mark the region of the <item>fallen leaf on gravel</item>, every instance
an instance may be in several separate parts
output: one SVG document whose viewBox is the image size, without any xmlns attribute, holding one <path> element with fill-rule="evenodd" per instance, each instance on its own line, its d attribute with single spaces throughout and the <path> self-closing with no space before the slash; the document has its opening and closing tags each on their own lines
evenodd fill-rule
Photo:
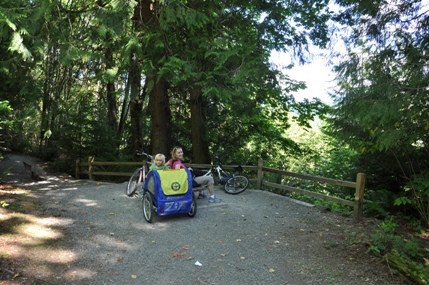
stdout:
<svg viewBox="0 0 429 285">
<path fill-rule="evenodd" d="M 12 279 L 14 279 L 20 276 L 20 275 L 21 274 L 17 273 L 13 275 Z"/>
<path fill-rule="evenodd" d="M 186 254 L 180 253 L 175 253 L 174 252 L 173 257 L 179 258 L 183 258 Z"/>
<path fill-rule="evenodd" d="M 189 246 L 187 245 L 185 245 L 181 247 L 180 250 L 189 250 Z"/>
<path fill-rule="evenodd" d="M 114 212 L 110 212 L 109 215 L 112 216 L 116 214 Z"/>
<path fill-rule="evenodd" d="M 271 268 L 269 270 L 270 274 L 271 273 L 275 272 L 275 270 Z"/>
<path fill-rule="evenodd" d="M 241 239 L 236 239 L 236 242 L 241 242 Z"/>
<path fill-rule="evenodd" d="M 224 257 L 228 254 L 219 254 L 223 257 Z"/>
<path fill-rule="evenodd" d="M 135 275 L 131 275 L 131 278 L 136 279 L 138 277 Z"/>
<path fill-rule="evenodd" d="M 86 220 L 82 223 L 86 225 L 87 224 L 88 224 L 90 223 Z"/>
</svg>

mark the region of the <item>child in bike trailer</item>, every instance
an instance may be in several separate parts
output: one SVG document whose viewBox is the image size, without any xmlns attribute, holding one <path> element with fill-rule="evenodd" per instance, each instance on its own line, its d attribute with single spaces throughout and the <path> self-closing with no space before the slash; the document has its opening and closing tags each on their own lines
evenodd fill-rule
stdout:
<svg viewBox="0 0 429 285">
<path fill-rule="evenodd" d="M 209 201 L 209 203 L 214 203 L 221 202 L 221 199 L 215 196 L 214 193 L 214 182 L 213 177 L 209 176 L 199 176 L 194 178 L 194 179 L 198 184 L 202 185 L 206 185 L 208 186 L 208 190 L 210 194 Z M 169 165 L 171 169 L 176 169 L 187 168 L 184 164 L 183 163 L 183 151 L 181 147 L 174 147 L 171 154 L 171 158 L 167 163 L 167 165 Z M 188 168 L 190 171 L 192 171 L 192 168 Z"/>
<path fill-rule="evenodd" d="M 154 164 L 153 164 L 150 166 L 150 170 L 165 170 L 169 169 L 167 165 L 165 165 L 165 155 L 159 153 L 155 155 L 154 160 Z"/>
</svg>

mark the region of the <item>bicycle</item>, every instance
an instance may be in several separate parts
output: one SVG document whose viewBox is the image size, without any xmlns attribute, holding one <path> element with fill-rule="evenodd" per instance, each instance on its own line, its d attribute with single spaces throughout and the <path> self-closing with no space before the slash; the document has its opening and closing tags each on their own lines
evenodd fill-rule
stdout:
<svg viewBox="0 0 429 285">
<path fill-rule="evenodd" d="M 239 172 L 238 176 L 232 173 L 228 173 L 222 168 L 222 164 L 219 156 L 215 156 L 217 163 L 202 176 L 211 176 L 215 178 L 216 173 L 221 185 L 224 185 L 224 189 L 226 193 L 235 195 L 244 192 L 247 188 L 249 184 L 249 180 L 242 172 L 242 167 L 238 166 L 234 167 L 235 171 Z"/>
<path fill-rule="evenodd" d="M 142 167 L 141 167 L 134 171 L 127 184 L 126 189 L 126 195 L 130 197 L 134 195 L 136 193 L 137 189 L 142 187 L 144 184 L 146 177 L 146 175 L 149 170 L 150 165 L 152 164 L 153 158 L 152 156 L 148 154 L 141 151 L 137 151 L 136 154 L 137 156 L 141 156 L 145 157 Z"/>
</svg>

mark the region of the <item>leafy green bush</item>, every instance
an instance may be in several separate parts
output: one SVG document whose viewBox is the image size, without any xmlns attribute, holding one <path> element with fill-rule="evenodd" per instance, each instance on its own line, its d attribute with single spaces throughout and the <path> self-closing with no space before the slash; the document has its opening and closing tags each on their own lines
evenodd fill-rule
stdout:
<svg viewBox="0 0 429 285">
<path fill-rule="evenodd" d="M 413 179 L 405 186 L 405 191 L 408 195 L 397 198 L 394 205 L 411 205 L 419 212 L 420 216 L 426 227 L 429 226 L 429 170 L 422 173 L 415 175 Z"/>
<path fill-rule="evenodd" d="M 390 216 L 391 217 L 386 218 L 383 222 L 379 224 L 374 234 L 371 235 L 370 245 L 367 251 L 374 253 L 378 255 L 383 255 L 391 251 L 391 250 L 395 250 L 401 254 L 402 256 L 414 258 L 422 258 L 427 251 L 427 249 L 421 247 L 417 238 L 413 236 L 405 236 L 396 232 L 399 226 L 399 224 L 394 217 Z"/>
</svg>

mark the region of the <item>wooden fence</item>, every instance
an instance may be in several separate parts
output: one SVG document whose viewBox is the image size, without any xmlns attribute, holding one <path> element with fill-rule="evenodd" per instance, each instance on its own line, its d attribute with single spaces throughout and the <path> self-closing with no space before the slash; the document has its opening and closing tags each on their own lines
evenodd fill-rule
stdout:
<svg viewBox="0 0 429 285">
<path fill-rule="evenodd" d="M 263 190 L 263 186 L 271 187 L 327 200 L 354 208 L 354 216 L 357 220 L 362 219 L 365 183 L 366 177 L 364 173 L 357 173 L 356 182 L 339 180 L 291 172 L 267 167 L 263 166 L 263 161 L 261 158 L 258 162 L 258 166 L 242 166 L 243 170 L 252 171 L 257 172 L 256 179 L 254 178 L 249 179 L 251 183 L 256 183 L 256 189 Z M 355 189 L 354 201 L 348 200 L 327 195 L 286 185 L 270 182 L 264 180 L 264 172 L 278 174 L 284 176 L 292 177 L 334 185 L 351 188 Z M 89 179 L 94 180 L 94 176 L 100 175 L 107 176 L 131 176 L 133 172 L 122 172 L 100 171 L 96 171 L 96 166 L 135 166 L 136 168 L 141 166 L 143 162 L 105 162 L 95 161 L 94 157 L 89 157 L 88 162 L 84 162 L 76 161 L 76 169 L 75 174 L 76 178 L 79 178 L 81 174 L 87 175 Z M 208 169 L 213 165 L 207 164 L 188 164 L 189 167 Z M 223 165 L 223 168 L 228 169 L 233 169 L 234 166 L 230 165 Z M 81 171 L 82 167 L 86 170 Z"/>
</svg>

